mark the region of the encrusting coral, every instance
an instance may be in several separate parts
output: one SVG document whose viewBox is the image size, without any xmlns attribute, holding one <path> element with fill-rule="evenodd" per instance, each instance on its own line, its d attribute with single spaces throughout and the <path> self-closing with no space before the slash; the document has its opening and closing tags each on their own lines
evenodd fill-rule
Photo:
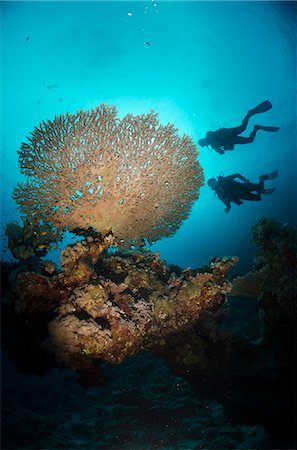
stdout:
<svg viewBox="0 0 297 450">
<path fill-rule="evenodd" d="M 181 269 L 176 266 L 168 266 L 157 253 L 146 251 L 108 251 L 114 240 L 112 233 L 91 236 L 64 249 L 61 255 L 61 270 L 48 260 L 34 269 L 34 262 L 25 261 L 3 265 L 2 270 L 5 274 L 2 301 L 2 346 L 19 370 L 32 371 L 42 374 L 51 367 L 64 366 L 73 368 L 79 375 L 78 381 L 86 386 L 104 383 L 100 365 L 102 361 L 114 364 L 122 362 L 125 358 L 147 350 L 157 352 L 176 374 L 187 379 L 200 397 L 215 398 L 221 402 L 230 417 L 250 424 L 261 423 L 277 439 L 293 441 L 292 432 L 295 428 L 294 411 L 295 363 L 296 287 L 297 253 L 296 229 L 280 224 L 272 219 L 263 218 L 251 230 L 256 249 L 254 269 L 245 276 L 235 278 L 233 284 L 226 280 L 227 271 L 236 263 L 236 258 L 213 258 L 210 264 L 199 269 Z M 262 312 L 255 334 L 247 335 L 241 332 L 242 322 L 238 325 L 239 307 L 232 307 L 240 300 L 236 298 L 231 301 L 229 320 L 225 304 L 226 297 L 230 294 L 256 296 Z"/>
<path fill-rule="evenodd" d="M 76 369 L 87 366 L 91 360 L 103 360 L 113 363 L 119 363 L 125 358 L 146 349 L 155 349 L 165 344 L 167 338 L 177 331 L 188 329 L 208 311 L 216 310 L 225 300 L 226 295 L 231 289 L 231 285 L 226 279 L 226 274 L 236 262 L 236 258 L 215 259 L 210 265 L 208 273 L 186 269 L 178 276 L 160 259 L 159 254 L 146 251 L 140 252 L 122 252 L 110 254 L 103 251 L 99 252 L 96 262 L 92 262 L 90 255 L 94 241 L 89 239 L 75 244 L 64 249 L 62 255 L 62 271 L 53 270 L 49 273 L 49 262 L 42 273 L 16 271 L 11 277 L 13 281 L 13 293 L 11 306 L 18 315 L 23 317 L 32 330 L 44 320 L 44 328 L 49 330 L 49 335 L 42 345 L 56 356 L 56 360 Z M 103 249 L 104 237 L 101 244 L 96 243 Z"/>
<path fill-rule="evenodd" d="M 282 320 L 296 320 L 296 306 L 295 301 L 297 297 L 297 286 L 296 282 L 297 274 L 297 236 L 296 229 L 286 224 L 283 225 L 271 218 L 262 218 L 257 224 L 253 226 L 251 233 L 253 242 L 257 248 L 257 256 L 254 263 L 254 269 L 246 274 L 233 280 L 233 284 L 231 295 L 254 296 L 258 298 L 260 306 L 265 310 L 265 320 L 275 327 Z"/>
<path fill-rule="evenodd" d="M 62 233 L 54 227 L 53 227 L 48 223 L 44 221 L 37 222 L 28 218 L 23 220 L 23 226 L 19 225 L 16 221 L 7 224 L 4 229 L 8 242 L 8 246 L 12 254 L 16 259 L 25 260 L 36 257 L 45 256 L 49 249 L 57 248 L 58 243 L 62 237 Z"/>
<path fill-rule="evenodd" d="M 185 331 L 179 330 L 158 350 L 175 374 L 187 378 L 198 395 L 219 399 L 231 418 L 243 421 L 248 424 L 262 423 L 279 444 L 275 444 L 276 449 L 282 447 L 285 441 L 287 448 L 295 448 L 296 414 L 295 396 L 296 388 L 296 322 L 297 276 L 297 229 L 289 225 L 280 223 L 271 218 L 262 218 L 252 227 L 251 234 L 256 253 L 253 270 L 232 280 L 232 289 L 228 296 L 236 296 L 212 314 L 208 314 Z M 244 330 L 248 324 L 253 328 L 246 334 Z M 240 299 L 239 296 L 257 298 Z M 241 319 L 242 310 L 247 310 Z"/>
<path fill-rule="evenodd" d="M 156 113 L 136 116 L 128 114 L 121 120 L 117 117 L 116 108 L 103 104 L 92 110 L 58 116 L 52 121 L 43 122 L 39 127 L 34 129 L 27 143 L 23 143 L 19 152 L 19 160 L 21 172 L 28 177 L 28 181 L 15 187 L 14 197 L 20 207 L 22 213 L 29 217 L 34 217 L 35 222 L 47 220 L 60 230 L 92 229 L 104 233 L 111 229 L 117 240 L 139 241 L 143 239 L 154 241 L 162 237 L 173 235 L 184 219 L 186 219 L 204 181 L 203 172 L 197 159 L 198 149 L 190 137 L 186 135 L 179 137 L 176 129 L 172 124 L 160 125 Z"/>
</svg>

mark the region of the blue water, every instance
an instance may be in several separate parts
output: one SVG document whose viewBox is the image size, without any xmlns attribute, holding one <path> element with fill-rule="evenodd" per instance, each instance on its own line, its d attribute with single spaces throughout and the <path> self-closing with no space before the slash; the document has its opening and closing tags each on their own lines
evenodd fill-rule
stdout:
<svg viewBox="0 0 297 450">
<path fill-rule="evenodd" d="M 226 175 L 239 172 L 254 182 L 263 173 L 279 169 L 279 178 L 272 183 L 276 190 L 272 196 L 265 196 L 261 202 L 247 202 L 241 206 L 234 205 L 229 215 L 224 213 L 224 206 L 208 187 L 204 186 L 188 220 L 184 222 L 175 236 L 158 242 L 153 247 L 170 263 L 195 267 L 206 262 L 214 255 L 237 255 L 248 264 L 252 250 L 248 242 L 249 227 L 265 214 L 287 223 L 296 223 L 296 144 L 297 140 L 296 113 L 296 4 L 291 2 L 142 2 L 2 2 L 2 93 L 1 117 L 2 129 L 2 220 L 4 224 L 18 216 L 11 195 L 13 188 L 21 178 L 17 161 L 17 150 L 36 125 L 59 114 L 93 107 L 103 102 L 116 105 L 121 117 L 128 113 L 146 113 L 153 109 L 159 113 L 161 123 L 173 122 L 182 133 L 190 134 L 196 143 L 209 130 L 239 125 L 247 111 L 265 99 L 270 99 L 274 109 L 251 119 L 246 135 L 250 133 L 255 123 L 281 126 L 278 133 L 259 132 L 253 144 L 240 146 L 222 156 L 204 147 L 199 157 L 207 179 L 222 173 Z"/>
<path fill-rule="evenodd" d="M 134 114 L 147 113 L 152 109 L 158 112 L 161 123 L 172 122 L 183 133 L 189 134 L 196 143 L 210 130 L 239 125 L 248 110 L 268 98 L 274 107 L 264 114 L 252 117 L 245 135 L 250 133 L 254 124 L 280 126 L 279 133 L 258 133 L 254 143 L 240 146 L 222 156 L 206 147 L 201 149 L 199 159 L 207 179 L 221 174 L 228 175 L 238 172 L 255 182 L 259 175 L 279 169 L 279 177 L 270 184 L 277 190 L 259 202 L 246 202 L 241 206 L 233 205 L 229 214 L 224 213 L 224 206 L 206 184 L 201 188 L 200 195 L 188 218 L 173 237 L 156 242 L 151 249 L 160 252 L 163 259 L 183 267 L 195 267 L 208 262 L 213 255 L 237 255 L 240 259 L 239 268 L 250 269 L 253 258 L 253 248 L 249 241 L 250 227 L 263 216 L 270 216 L 282 222 L 297 225 L 296 155 L 297 125 L 296 69 L 297 65 L 296 2 L 169 2 L 165 1 L 111 2 L 1 2 L 1 226 L 20 217 L 11 196 L 14 186 L 23 179 L 18 168 L 17 150 L 37 124 L 56 115 L 94 107 L 102 102 L 116 105 L 120 118 L 129 112 Z M 222 416 L 220 405 L 209 403 L 208 407 L 213 413 L 194 419 L 197 409 L 206 407 L 192 396 L 189 409 L 189 388 L 186 382 L 170 375 L 165 367 L 149 357 L 143 362 L 141 358 L 123 367 L 111 369 L 112 385 L 100 394 L 95 390 L 87 393 L 75 385 L 72 372 L 50 374 L 42 381 L 8 372 L 13 397 L 19 385 L 25 397 L 19 403 L 25 422 L 29 419 L 28 430 L 24 424 L 22 448 L 38 448 L 41 442 L 49 448 L 102 448 L 106 445 L 116 448 L 141 448 L 141 432 L 147 448 L 249 448 L 264 448 L 267 437 L 263 428 L 242 427 L 234 431 Z M 126 396 L 138 395 L 135 405 L 113 412 L 113 404 L 122 388 Z M 162 424 L 154 413 L 154 401 L 174 418 L 174 422 Z M 145 366 L 145 379 L 138 373 L 139 386 L 132 388 L 134 371 L 138 361 Z M 105 417 L 96 435 L 91 425 L 101 401 L 100 414 Z M 113 427 L 120 421 L 122 434 L 131 425 L 130 434 L 117 443 Z M 167 395 L 160 400 L 150 378 L 159 373 L 159 384 Z M 195 435 L 195 427 L 201 431 L 205 426 L 203 417 L 214 434 L 207 438 Z M 152 404 L 142 403 L 141 384 Z M 2 236 L 3 259 L 11 259 Z M 56 412 L 48 392 L 52 393 L 56 403 L 63 397 Z M 139 416 L 144 407 L 150 411 L 147 421 Z M 51 251 L 47 256 L 58 261 L 58 252 Z M 158 439 L 150 438 L 147 427 L 158 435 Z M 166 424 L 174 438 L 166 438 Z M 175 434 L 177 423 L 183 427 L 179 435 Z M 182 382 L 182 394 L 177 394 L 176 387 Z M 81 434 L 77 429 L 77 423 L 84 424 Z M 69 401 L 71 388 L 77 397 Z M 52 426 L 58 435 L 47 434 Z M 33 429 L 40 426 L 42 431 L 37 435 Z M 158 440 L 164 431 L 165 441 Z M 131 407 L 135 416 L 131 423 Z M 133 441 L 133 429 L 138 437 Z M 37 421 L 44 416 L 42 424 Z"/>
</svg>

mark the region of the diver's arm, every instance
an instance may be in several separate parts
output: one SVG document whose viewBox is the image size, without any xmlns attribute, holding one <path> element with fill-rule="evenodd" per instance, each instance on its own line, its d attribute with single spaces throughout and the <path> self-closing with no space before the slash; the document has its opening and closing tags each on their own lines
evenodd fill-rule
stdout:
<svg viewBox="0 0 297 450">
<path fill-rule="evenodd" d="M 231 208 L 231 204 L 229 200 L 221 196 L 223 195 L 219 194 L 218 193 L 218 197 L 226 206 L 226 207 L 224 211 L 227 213 L 229 212 Z"/>
<path fill-rule="evenodd" d="M 230 211 L 231 207 L 231 203 L 227 200 L 222 200 L 223 202 L 226 206 L 225 210 L 224 208 L 225 213 L 228 213 Z"/>
</svg>

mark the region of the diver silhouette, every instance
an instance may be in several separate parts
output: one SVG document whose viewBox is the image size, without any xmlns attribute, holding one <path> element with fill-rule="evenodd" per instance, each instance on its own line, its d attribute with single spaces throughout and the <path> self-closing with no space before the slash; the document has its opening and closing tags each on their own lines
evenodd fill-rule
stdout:
<svg viewBox="0 0 297 450">
<path fill-rule="evenodd" d="M 198 141 L 198 144 L 203 147 L 210 145 L 214 150 L 220 154 L 224 154 L 225 150 L 234 150 L 234 144 L 244 144 L 251 143 L 254 141 L 257 131 L 260 130 L 272 132 L 275 132 L 279 130 L 279 127 L 275 127 L 258 125 L 254 125 L 254 129 L 248 137 L 239 136 L 242 132 L 246 130 L 249 120 L 253 115 L 257 114 L 262 113 L 271 109 L 272 105 L 270 101 L 266 100 L 258 105 L 254 108 L 248 111 L 240 126 L 232 128 L 221 128 L 215 131 L 210 131 L 206 133 L 206 137 Z"/>
<path fill-rule="evenodd" d="M 213 178 L 208 180 L 208 184 L 211 189 L 214 190 L 220 200 L 226 205 L 225 212 L 228 213 L 231 208 L 231 202 L 241 205 L 243 204 L 243 200 L 258 201 L 262 199 L 260 194 L 272 194 L 276 188 L 265 189 L 264 184 L 265 180 L 272 180 L 278 177 L 278 170 L 266 175 L 260 175 L 258 183 L 253 183 L 238 173 L 224 177 L 225 176 L 218 176 L 217 179 Z M 238 178 L 244 182 L 237 181 L 236 178 Z"/>
</svg>

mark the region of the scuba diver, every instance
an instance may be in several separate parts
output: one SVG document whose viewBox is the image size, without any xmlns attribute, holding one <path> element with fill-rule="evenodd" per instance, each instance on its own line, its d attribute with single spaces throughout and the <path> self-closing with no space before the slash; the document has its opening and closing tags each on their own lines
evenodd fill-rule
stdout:
<svg viewBox="0 0 297 450">
<path fill-rule="evenodd" d="M 268 180 L 272 180 L 278 177 L 278 170 L 275 171 L 266 175 L 260 175 L 258 183 L 253 183 L 238 173 L 224 177 L 225 176 L 218 176 L 217 179 L 213 178 L 208 180 L 208 184 L 211 189 L 214 190 L 220 200 L 226 205 L 225 212 L 228 213 L 231 208 L 231 202 L 241 205 L 243 204 L 243 200 L 259 201 L 262 199 L 260 194 L 272 194 L 276 188 L 266 189 L 264 187 L 264 181 Z M 244 182 L 237 181 L 236 178 L 237 178 Z"/>
<path fill-rule="evenodd" d="M 272 132 L 275 132 L 279 130 L 279 127 L 266 126 L 258 125 L 254 125 L 254 129 L 248 137 L 239 136 L 242 132 L 246 130 L 250 117 L 256 114 L 262 113 L 271 109 L 272 105 L 270 101 L 266 100 L 258 105 L 254 108 L 248 111 L 240 126 L 232 128 L 220 128 L 219 130 L 207 132 L 205 138 L 199 140 L 198 143 L 202 147 L 210 145 L 214 150 L 220 154 L 224 154 L 225 150 L 234 150 L 234 144 L 242 144 L 251 143 L 254 141 L 257 131 L 260 130 Z"/>
</svg>

